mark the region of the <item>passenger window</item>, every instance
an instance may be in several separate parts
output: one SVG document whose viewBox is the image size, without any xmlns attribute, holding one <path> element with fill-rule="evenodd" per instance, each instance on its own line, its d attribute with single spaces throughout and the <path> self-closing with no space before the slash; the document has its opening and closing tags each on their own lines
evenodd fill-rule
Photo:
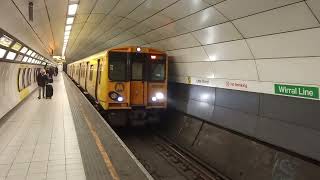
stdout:
<svg viewBox="0 0 320 180">
<path fill-rule="evenodd" d="M 90 65 L 90 69 L 89 80 L 92 81 L 93 75 L 93 65 Z"/>
</svg>

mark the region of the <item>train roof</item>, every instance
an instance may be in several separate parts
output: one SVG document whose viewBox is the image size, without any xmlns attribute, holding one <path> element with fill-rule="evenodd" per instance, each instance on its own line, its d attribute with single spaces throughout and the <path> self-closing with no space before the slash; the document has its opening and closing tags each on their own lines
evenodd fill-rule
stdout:
<svg viewBox="0 0 320 180">
<path fill-rule="evenodd" d="M 127 52 L 137 52 L 137 49 L 140 48 L 142 53 L 147 53 L 162 54 L 166 54 L 165 52 L 157 49 L 148 47 L 130 46 L 126 46 L 122 47 L 118 47 L 105 50 L 101 52 L 97 53 L 85 58 L 79 60 L 69 64 L 70 65 L 77 63 L 86 62 L 92 59 L 95 59 L 105 55 L 106 54 L 110 51 Z"/>
</svg>

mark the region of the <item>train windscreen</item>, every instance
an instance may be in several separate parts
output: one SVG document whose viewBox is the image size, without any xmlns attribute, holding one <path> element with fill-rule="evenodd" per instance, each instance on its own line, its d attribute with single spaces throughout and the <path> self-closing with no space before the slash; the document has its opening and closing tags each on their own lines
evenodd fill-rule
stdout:
<svg viewBox="0 0 320 180">
<path fill-rule="evenodd" d="M 166 74 L 164 73 L 166 72 L 165 67 L 165 56 L 161 56 L 151 55 L 151 61 L 149 69 L 150 69 L 150 81 L 164 81 L 165 79 Z"/>
<path fill-rule="evenodd" d="M 109 79 L 113 81 L 126 81 L 127 79 L 127 53 L 123 52 L 109 52 Z"/>
</svg>

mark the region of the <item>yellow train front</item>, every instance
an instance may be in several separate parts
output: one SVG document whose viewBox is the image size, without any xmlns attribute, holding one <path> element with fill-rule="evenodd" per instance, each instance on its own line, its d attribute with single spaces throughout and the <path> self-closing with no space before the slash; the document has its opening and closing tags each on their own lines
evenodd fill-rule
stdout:
<svg viewBox="0 0 320 180">
<path fill-rule="evenodd" d="M 68 75 L 87 93 L 91 96 L 102 109 L 109 123 L 113 126 L 124 126 L 128 124 L 135 125 L 141 125 L 147 123 L 159 122 L 159 113 L 167 108 L 167 73 L 168 62 L 166 54 L 163 52 L 152 48 L 132 47 L 123 47 L 108 50 L 91 56 L 68 65 L 67 70 Z"/>
</svg>

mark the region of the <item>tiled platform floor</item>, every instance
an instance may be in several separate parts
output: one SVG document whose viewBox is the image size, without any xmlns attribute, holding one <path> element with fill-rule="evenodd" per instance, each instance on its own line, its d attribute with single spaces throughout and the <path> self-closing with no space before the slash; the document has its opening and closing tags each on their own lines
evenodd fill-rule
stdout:
<svg viewBox="0 0 320 180">
<path fill-rule="evenodd" d="M 86 179 L 73 120 L 61 72 L 54 82 L 54 95 L 51 100 L 45 99 L 37 100 L 37 92 L 32 94 L 16 111 L 8 117 L 0 128 L 0 180 L 55 180 L 81 180 Z"/>
</svg>

